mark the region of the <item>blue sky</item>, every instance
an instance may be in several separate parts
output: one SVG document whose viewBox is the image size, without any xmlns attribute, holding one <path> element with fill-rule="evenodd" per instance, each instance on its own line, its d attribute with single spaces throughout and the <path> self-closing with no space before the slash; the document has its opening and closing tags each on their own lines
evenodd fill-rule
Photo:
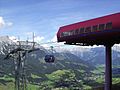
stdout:
<svg viewBox="0 0 120 90">
<path fill-rule="evenodd" d="M 120 12 L 120 0 L 0 0 L 0 24 L 1 22 L 0 29 L 0 36 L 8 35 L 8 36 L 12 37 L 16 37 L 20 36 L 20 38 L 25 40 L 28 38 L 30 39 L 32 36 L 32 32 L 34 32 L 36 36 L 36 40 L 37 40 L 42 43 L 45 42 L 51 41 L 51 40 L 55 41 L 55 36 L 60 26 L 63 26 L 69 24 L 86 20 L 97 17 L 102 16 L 109 14 Z"/>
</svg>

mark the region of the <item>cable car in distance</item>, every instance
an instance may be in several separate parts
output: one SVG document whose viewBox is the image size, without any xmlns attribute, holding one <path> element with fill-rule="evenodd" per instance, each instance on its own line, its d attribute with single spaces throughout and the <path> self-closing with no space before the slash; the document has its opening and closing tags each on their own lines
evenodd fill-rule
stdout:
<svg viewBox="0 0 120 90">
<path fill-rule="evenodd" d="M 53 52 L 53 46 L 50 46 L 52 53 L 45 56 L 44 60 L 46 60 L 44 61 L 48 63 L 52 63 L 56 60 L 55 59 Z"/>
<path fill-rule="evenodd" d="M 49 63 L 53 63 L 55 60 L 55 59 L 54 55 L 46 55 L 44 59 L 45 61 L 45 62 Z"/>
</svg>

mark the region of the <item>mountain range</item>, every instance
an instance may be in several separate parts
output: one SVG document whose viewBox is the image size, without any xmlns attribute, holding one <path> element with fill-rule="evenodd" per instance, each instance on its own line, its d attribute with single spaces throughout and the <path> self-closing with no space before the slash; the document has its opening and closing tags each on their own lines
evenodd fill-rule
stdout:
<svg viewBox="0 0 120 90">
<path fill-rule="evenodd" d="M 36 43 L 35 48 L 39 48 L 39 50 L 29 53 L 26 55 L 25 64 L 25 71 L 27 80 L 31 83 L 38 84 L 43 81 L 47 80 L 47 79 L 46 75 L 50 74 L 58 70 L 72 70 L 75 74 L 77 79 L 80 80 L 84 81 L 87 74 L 87 77 L 91 77 L 88 75 L 92 75 L 94 71 L 98 71 L 97 66 L 103 65 L 104 67 L 105 61 L 105 49 L 102 45 L 102 47 L 94 47 L 90 48 L 86 47 L 84 48 L 80 46 L 81 47 L 75 47 L 67 49 L 68 48 L 59 49 L 61 48 L 52 48 L 54 49 L 54 53 L 53 54 L 55 58 L 55 62 L 53 63 L 46 63 L 44 59 L 46 55 L 52 54 L 52 51 L 45 48 L 38 44 L 37 45 Z M 28 41 L 15 42 L 10 39 L 9 40 L 9 36 L 3 36 L 1 37 L 0 38 L 0 83 L 4 83 L 3 84 L 10 81 L 6 81 L 3 77 L 8 76 L 14 78 L 15 73 L 14 68 L 15 70 L 15 65 L 14 60 L 16 60 L 12 58 L 6 59 L 4 59 L 9 52 L 17 48 L 19 44 L 21 44 L 21 48 L 30 49 L 32 48 L 32 44 L 28 44 Z M 120 67 L 120 51 L 119 53 L 120 48 L 118 47 L 114 47 L 112 51 L 113 67 L 119 66 L 116 68 Z M 119 69 L 114 69 L 114 74 L 119 73 Z"/>
<path fill-rule="evenodd" d="M 81 59 L 90 63 L 91 64 L 96 66 L 101 64 L 104 65 L 105 63 L 105 47 L 103 46 L 97 46 L 93 47 L 95 46 L 92 47 L 88 46 L 90 47 L 76 46 L 77 47 L 74 46 L 68 49 L 69 48 L 66 48 L 62 49 L 61 52 L 69 52 L 75 55 Z M 120 46 L 118 45 L 114 45 L 112 48 L 112 63 L 115 67 L 116 65 L 120 66 Z M 58 51 L 60 51 L 59 49 Z"/>
<path fill-rule="evenodd" d="M 56 50 L 54 54 L 55 60 L 55 62 L 53 63 L 46 63 L 44 59 L 45 55 L 51 54 L 51 51 L 50 51 L 39 45 L 35 46 L 35 48 L 39 48 L 40 50 L 30 53 L 26 56 L 25 64 L 25 68 L 26 72 L 28 78 L 32 76 L 32 75 L 36 75 L 40 77 L 43 77 L 38 79 L 39 80 L 40 80 L 39 82 L 46 79 L 46 74 L 49 74 L 55 71 L 60 70 L 66 69 L 67 70 L 74 70 L 74 71 L 79 79 L 80 78 L 82 77 L 79 77 L 79 75 L 80 74 L 82 70 L 83 71 L 89 74 L 90 73 L 91 73 L 90 71 L 94 69 L 94 66 L 93 66 L 89 63 L 81 59 L 77 56 L 73 54 L 70 52 L 56 52 Z M 17 48 L 19 43 L 18 42 L 14 42 L 11 40 L 10 40 L 8 36 L 2 36 L 4 37 L 0 37 L 0 71 L 1 69 L 0 74 L 1 77 L 5 75 L 10 75 L 14 76 L 14 59 L 12 58 L 8 59 L 4 59 L 9 52 L 16 48 Z M 32 46 L 27 44 L 26 42 L 22 43 L 21 48 L 25 48 L 27 49 L 32 48 Z"/>
</svg>

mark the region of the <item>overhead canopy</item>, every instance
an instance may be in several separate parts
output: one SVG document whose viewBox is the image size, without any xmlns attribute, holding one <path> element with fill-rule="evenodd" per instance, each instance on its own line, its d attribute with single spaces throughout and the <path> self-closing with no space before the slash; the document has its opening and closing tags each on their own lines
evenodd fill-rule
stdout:
<svg viewBox="0 0 120 90">
<path fill-rule="evenodd" d="M 66 42 L 66 44 L 85 45 L 95 45 L 93 44 L 100 45 L 104 45 L 108 43 L 114 44 L 115 43 L 119 43 L 120 41 L 120 13 L 115 13 L 117 14 L 113 14 L 97 18 L 76 23 L 60 27 L 59 32 L 58 30 L 57 36 L 58 42 Z"/>
</svg>

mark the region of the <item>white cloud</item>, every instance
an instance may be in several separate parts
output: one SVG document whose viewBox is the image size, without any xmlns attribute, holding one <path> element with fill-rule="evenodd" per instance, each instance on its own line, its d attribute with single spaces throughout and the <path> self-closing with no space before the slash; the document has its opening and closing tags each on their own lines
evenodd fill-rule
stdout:
<svg viewBox="0 0 120 90">
<path fill-rule="evenodd" d="M 44 48 L 48 48 L 51 47 L 47 44 L 43 44 L 40 46 L 43 46 Z"/>
<path fill-rule="evenodd" d="M 14 24 L 11 22 L 5 22 L 4 18 L 0 16 L 0 29 L 4 27 L 10 27 Z"/>
<path fill-rule="evenodd" d="M 40 43 L 43 39 L 44 41 L 44 37 L 40 36 L 42 37 L 38 36 L 36 36 L 34 39 L 35 42 Z M 15 42 L 19 41 L 18 40 L 15 36 L 11 36 L 8 38 Z M 33 41 L 32 37 L 29 41 Z"/>
<path fill-rule="evenodd" d="M 57 42 L 57 36 L 56 35 L 50 40 L 53 42 Z"/>
<path fill-rule="evenodd" d="M 44 37 L 43 36 L 39 37 L 41 36 L 37 36 L 34 38 L 35 42 L 39 42 L 38 43 L 42 41 L 43 39 L 44 41 Z"/>
<path fill-rule="evenodd" d="M 53 44 L 60 45 L 64 45 L 65 42 L 62 42 L 58 43 L 57 40 L 57 36 L 55 35 L 50 41 L 55 43 Z"/>
<path fill-rule="evenodd" d="M 42 40 L 46 39 L 42 36 L 35 35 L 37 34 L 33 32 L 27 32 L 23 34 L 26 36 L 28 37 L 26 38 L 30 41 L 33 41 L 33 33 L 34 35 L 34 41 L 38 43 L 42 42 Z"/>
<path fill-rule="evenodd" d="M 33 32 L 26 32 L 25 34 L 29 36 L 32 36 L 33 34 Z"/>
<path fill-rule="evenodd" d="M 8 22 L 6 23 L 8 27 L 10 27 L 14 24 L 12 22 Z"/>
<path fill-rule="evenodd" d="M 9 36 L 9 39 L 13 41 L 13 42 L 17 42 L 19 40 L 14 36 Z"/>
<path fill-rule="evenodd" d="M 53 46 L 54 48 L 58 48 L 64 45 L 65 42 L 58 43 L 57 40 L 57 36 L 55 35 L 52 39 L 47 41 L 45 44 L 42 44 L 40 45 L 46 48 L 50 48 L 50 46 Z"/>
<path fill-rule="evenodd" d="M 5 26 L 5 22 L 3 18 L 4 17 L 0 17 L 0 29 Z"/>
</svg>

